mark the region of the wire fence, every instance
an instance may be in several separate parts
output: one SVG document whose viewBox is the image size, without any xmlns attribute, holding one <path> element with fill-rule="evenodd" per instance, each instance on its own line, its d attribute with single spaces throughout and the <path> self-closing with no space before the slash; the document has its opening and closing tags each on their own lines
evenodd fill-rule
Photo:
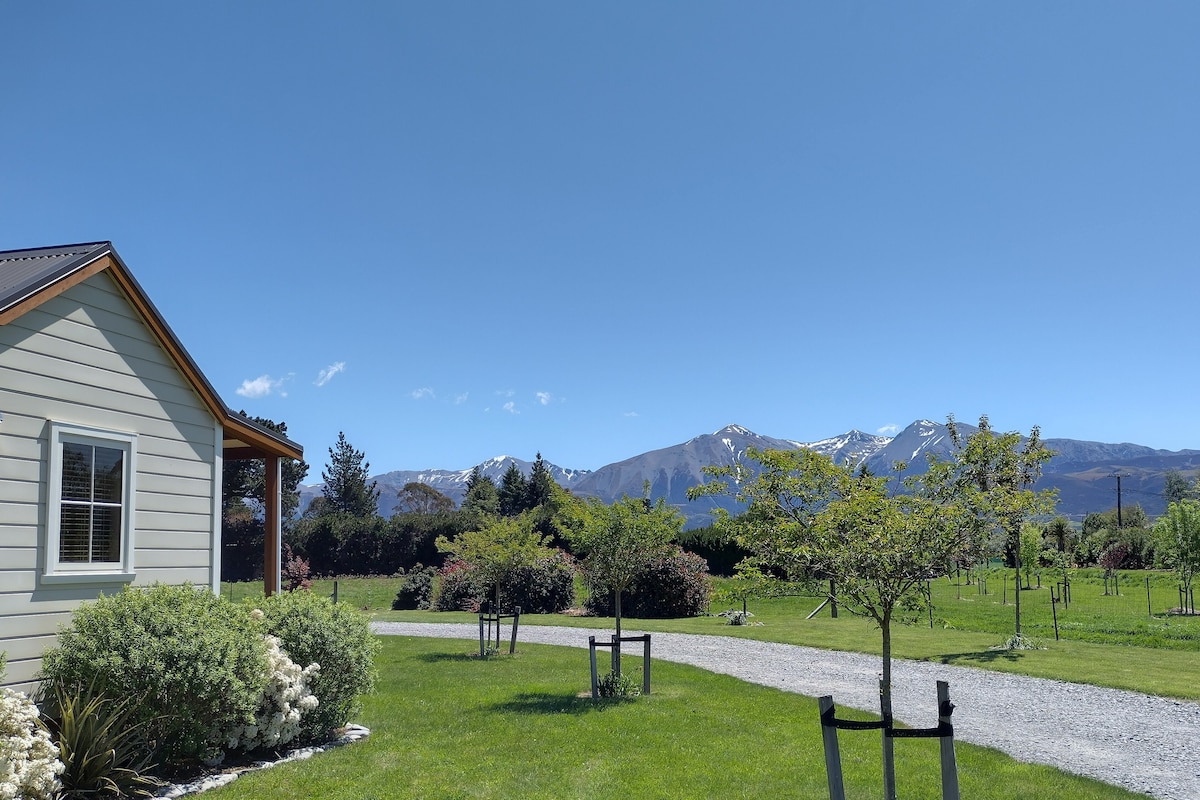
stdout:
<svg viewBox="0 0 1200 800">
<path fill-rule="evenodd" d="M 1022 633 L 1035 637 L 1058 638 L 1181 649 L 1200 649 L 1200 617 L 1194 613 L 1193 591 L 1185 595 L 1174 575 L 1159 572 L 1076 570 L 1064 578 L 1061 574 L 1034 571 L 1026 578 L 1022 576 L 1020 590 L 1013 570 L 991 569 L 977 575 L 962 573 L 930 582 L 933 624 L 947 627 L 1012 633 L 1014 627 L 1019 593 Z"/>
</svg>

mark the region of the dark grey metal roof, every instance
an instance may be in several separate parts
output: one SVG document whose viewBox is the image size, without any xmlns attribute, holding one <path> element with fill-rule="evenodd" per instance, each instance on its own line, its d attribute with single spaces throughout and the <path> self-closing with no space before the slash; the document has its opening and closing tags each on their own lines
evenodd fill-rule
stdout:
<svg viewBox="0 0 1200 800">
<path fill-rule="evenodd" d="M 29 297 L 107 255 L 115 262 L 148 311 L 157 321 L 162 332 L 174 344 L 172 349 L 186 365 L 185 373 L 201 385 L 195 387 L 202 395 L 206 394 L 224 413 L 223 423 L 227 426 L 241 427 L 302 454 L 303 448 L 289 438 L 233 412 L 212 386 L 170 328 L 108 241 L 32 249 L 0 251 L 0 312 L 4 312 Z"/>
<path fill-rule="evenodd" d="M 112 252 L 111 242 L 94 242 L 80 244 L 24 250 L 0 251 L 0 311 L 4 310 L 108 253 Z"/>
</svg>

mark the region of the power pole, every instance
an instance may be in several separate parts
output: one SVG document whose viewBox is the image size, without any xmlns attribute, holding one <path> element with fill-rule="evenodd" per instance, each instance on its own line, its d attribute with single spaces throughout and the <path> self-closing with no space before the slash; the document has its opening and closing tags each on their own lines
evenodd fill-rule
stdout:
<svg viewBox="0 0 1200 800">
<path fill-rule="evenodd" d="M 1121 492 L 1121 474 L 1111 474 L 1107 477 L 1112 477 L 1116 479 L 1117 483 L 1116 487 L 1117 495 L 1117 514 L 1118 528 L 1123 528 Z"/>
</svg>

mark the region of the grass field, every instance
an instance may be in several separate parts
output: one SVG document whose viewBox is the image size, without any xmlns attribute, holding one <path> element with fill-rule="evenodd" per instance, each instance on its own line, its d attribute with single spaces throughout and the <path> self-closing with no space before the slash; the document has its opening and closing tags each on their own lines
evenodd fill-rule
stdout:
<svg viewBox="0 0 1200 800">
<path fill-rule="evenodd" d="M 595 702 L 579 694 L 587 689 L 587 666 L 575 649 L 522 644 L 517 655 L 480 659 L 471 655 L 472 642 L 384 636 L 378 690 L 366 699 L 361 719 L 373 732 L 366 740 L 301 761 L 250 774 L 205 795 L 215 800 L 392 800 L 398 798 L 697 798 L 818 798 L 827 795 L 816 701 L 670 662 L 655 665 L 655 691 L 650 697 Z M 1044 767 L 1018 763 L 998 752 L 958 742 L 956 746 L 962 796 L 980 800 L 1042 800 L 1047 797 L 1128 800 L 1142 796 Z M 877 732 L 844 732 L 839 736 L 849 798 L 875 798 L 881 795 L 879 736 Z M 915 800 L 940 798 L 936 740 L 897 741 L 898 786 L 901 796 Z"/>
<path fill-rule="evenodd" d="M 1190 700 L 1200 700 L 1200 618 L 1147 614 L 1144 573 L 1127 573 L 1121 579 L 1122 595 L 1104 597 L 1102 581 L 1085 573 L 1077 576 L 1072 587 L 1073 602 L 1067 612 L 1060 607 L 1060 632 L 1076 636 L 1055 642 L 1047 588 L 1022 591 L 1022 628 L 1045 648 L 1026 651 L 998 651 L 990 649 L 1012 631 L 1013 617 L 1011 573 L 1007 598 L 1003 592 L 1001 571 L 988 577 L 988 596 L 944 579 L 932 582 L 934 628 L 927 619 L 893 628 L 894 654 L 898 657 L 962 665 L 1131 690 Z M 869 621 L 842 612 L 837 620 L 828 618 L 828 609 L 812 620 L 804 619 L 821 601 L 811 597 L 789 597 L 749 602 L 757 626 L 729 626 L 719 617 L 661 620 L 624 620 L 626 629 L 722 635 L 877 654 L 881 646 L 878 632 Z M 338 601 L 348 603 L 377 619 L 434 622 L 476 622 L 475 615 L 452 612 L 389 611 L 398 582 L 393 577 L 338 578 Z M 612 619 L 553 615 L 524 615 L 521 624 L 572 626 L 611 629 Z M 1151 603 L 1167 610 L 1176 584 L 1162 574 L 1151 581 Z M 231 597 L 261 596 L 261 583 L 225 584 L 224 592 Z M 314 581 L 313 592 L 333 594 L 334 580 Z"/>
</svg>

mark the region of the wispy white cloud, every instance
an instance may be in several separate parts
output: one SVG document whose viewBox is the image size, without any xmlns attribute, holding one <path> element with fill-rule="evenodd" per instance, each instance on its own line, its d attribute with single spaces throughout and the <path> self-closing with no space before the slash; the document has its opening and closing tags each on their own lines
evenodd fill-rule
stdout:
<svg viewBox="0 0 1200 800">
<path fill-rule="evenodd" d="M 895 424 L 887 424 L 877 429 L 876 434 L 883 436 L 894 436 L 899 430 L 899 426 Z"/>
<path fill-rule="evenodd" d="M 513 401 L 509 401 L 503 405 L 503 409 L 511 414 L 520 414 L 520 411 L 516 409 L 515 403 Z"/>
<path fill-rule="evenodd" d="M 496 390 L 495 395 L 503 397 L 512 397 L 516 394 L 515 390 L 511 389 L 504 390 Z"/>
<path fill-rule="evenodd" d="M 457 406 L 467 402 L 469 396 L 469 392 L 465 392 L 456 396 L 454 402 Z"/>
<path fill-rule="evenodd" d="M 628 417 L 637 417 L 640 415 L 635 411 L 628 411 L 623 414 L 623 416 Z"/>
<path fill-rule="evenodd" d="M 410 392 L 410 396 L 415 400 L 428 399 L 435 399 L 435 393 L 433 389 L 429 387 L 421 387 Z"/>
<path fill-rule="evenodd" d="M 336 375 L 344 371 L 345 365 L 345 361 L 336 361 L 320 371 L 314 385 L 319 387 L 323 387 Z"/>
<path fill-rule="evenodd" d="M 537 401 L 544 406 L 549 405 L 553 399 L 551 393 L 543 391 L 536 392 Z"/>
<path fill-rule="evenodd" d="M 268 375 L 262 375 L 256 378 L 244 380 L 235 393 L 240 396 L 252 399 L 260 398 L 273 394 L 278 394 L 286 397 L 286 392 L 282 391 L 284 379 L 276 379 Z"/>
</svg>

